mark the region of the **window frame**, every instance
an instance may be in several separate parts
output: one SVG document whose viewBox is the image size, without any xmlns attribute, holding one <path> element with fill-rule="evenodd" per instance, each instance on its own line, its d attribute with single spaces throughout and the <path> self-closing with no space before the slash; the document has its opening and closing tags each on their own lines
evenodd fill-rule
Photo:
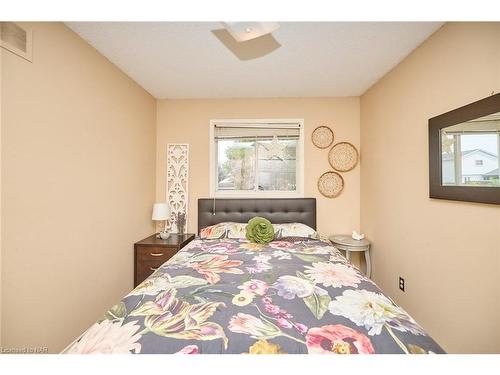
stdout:
<svg viewBox="0 0 500 375">
<path fill-rule="evenodd" d="M 225 197 L 242 198 L 300 198 L 304 197 L 304 161 L 305 157 L 304 140 L 304 119 L 289 118 L 285 119 L 214 119 L 209 121 L 209 189 L 211 198 L 221 198 Z M 226 125 L 237 126 L 238 124 L 255 125 L 280 125 L 294 123 L 299 124 L 299 139 L 297 143 L 296 154 L 296 191 L 266 191 L 258 190 L 246 191 L 242 190 L 234 191 L 227 190 L 221 191 L 217 191 L 217 168 L 216 151 L 217 151 L 215 139 L 215 125 Z"/>
</svg>

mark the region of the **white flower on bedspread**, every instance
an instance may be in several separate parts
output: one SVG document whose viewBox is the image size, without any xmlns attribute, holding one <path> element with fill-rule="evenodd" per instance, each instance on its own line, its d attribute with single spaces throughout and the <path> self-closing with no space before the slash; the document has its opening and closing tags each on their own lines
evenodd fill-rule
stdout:
<svg viewBox="0 0 500 375">
<path fill-rule="evenodd" d="M 330 256 L 329 261 L 332 262 L 338 262 L 346 264 L 350 263 L 349 262 L 338 250 L 333 251 L 335 252 L 330 253 Z"/>
<path fill-rule="evenodd" d="M 298 245 L 296 246 L 285 250 L 292 253 L 300 254 L 313 255 L 322 255 L 333 254 L 331 253 L 337 251 L 336 249 L 330 246 L 320 246 L 306 247 Z"/>
<path fill-rule="evenodd" d="M 276 289 L 278 296 L 282 297 L 289 300 L 294 299 L 297 295 L 297 297 L 302 298 L 309 297 L 315 293 L 319 295 L 328 295 L 327 291 L 321 288 L 314 285 L 314 283 L 309 280 L 303 278 L 287 275 L 283 276 L 280 276 L 277 280 L 273 285 L 273 288 Z"/>
<path fill-rule="evenodd" d="M 272 265 L 268 261 L 273 258 L 271 257 L 273 256 L 261 254 L 263 255 L 257 255 L 252 258 L 255 262 L 255 264 L 247 267 L 246 268 L 249 274 L 252 274 L 261 273 L 272 269 Z"/>
<path fill-rule="evenodd" d="M 193 254 L 189 252 L 185 251 L 179 251 L 179 252 L 175 254 L 172 258 L 170 258 L 169 262 L 163 266 L 163 267 L 171 269 L 175 269 L 182 268 L 188 266 L 190 261 L 193 256 Z"/>
<path fill-rule="evenodd" d="M 332 254 L 339 251 L 337 249 L 331 246 L 316 246 L 314 247 L 308 247 L 303 250 L 304 253 L 323 255 Z"/>
<path fill-rule="evenodd" d="M 142 336 L 136 333 L 140 328 L 137 321 L 130 322 L 123 325 L 121 321 L 117 322 L 113 322 L 109 320 L 105 320 L 95 324 L 83 335 L 81 339 L 68 350 L 67 354 L 129 354 L 132 352 L 139 353 L 142 345 L 137 342 Z"/>
<path fill-rule="evenodd" d="M 323 262 L 312 263 L 312 266 L 305 266 L 305 272 L 315 283 L 319 283 L 326 287 L 331 286 L 335 288 L 346 287 L 357 287 L 363 277 L 351 267 L 343 264 L 338 264 Z"/>
<path fill-rule="evenodd" d="M 258 263 L 266 263 L 273 258 L 269 255 L 266 255 L 262 254 L 260 255 L 254 256 L 252 259 Z"/>
<path fill-rule="evenodd" d="M 288 253 L 281 250 L 276 250 L 272 253 L 272 257 L 279 259 L 277 260 L 291 259 L 291 255 Z"/>
<path fill-rule="evenodd" d="M 403 309 L 393 304 L 388 298 L 383 295 L 365 290 L 345 290 L 342 295 L 335 298 L 329 305 L 329 311 L 334 315 L 339 315 L 349 319 L 359 326 L 363 326 L 368 330 L 368 334 L 372 336 L 380 334 L 382 329 L 386 325 L 400 331 L 408 331 L 414 334 L 425 334 L 423 330 L 416 323 Z"/>
</svg>

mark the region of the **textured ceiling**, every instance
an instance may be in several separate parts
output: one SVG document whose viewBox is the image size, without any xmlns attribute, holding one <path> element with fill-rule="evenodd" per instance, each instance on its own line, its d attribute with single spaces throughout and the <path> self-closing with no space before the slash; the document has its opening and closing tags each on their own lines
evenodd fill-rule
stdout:
<svg viewBox="0 0 500 375">
<path fill-rule="evenodd" d="M 160 98 L 276 97 L 333 96 L 359 96 L 398 63 L 443 24 L 435 22 L 336 22 L 314 23 L 284 22 L 272 35 L 241 44 L 234 43 L 219 23 L 201 22 L 68 22 L 66 24 L 155 97 Z"/>
</svg>

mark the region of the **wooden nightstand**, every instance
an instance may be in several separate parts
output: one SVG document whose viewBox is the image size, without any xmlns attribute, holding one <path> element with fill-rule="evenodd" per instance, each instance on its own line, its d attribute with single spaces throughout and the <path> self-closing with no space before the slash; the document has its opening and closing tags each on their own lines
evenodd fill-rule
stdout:
<svg viewBox="0 0 500 375">
<path fill-rule="evenodd" d="M 168 239 L 164 240 L 156 237 L 156 234 L 142 240 L 134 244 L 134 288 L 143 281 L 155 271 L 159 267 L 195 238 L 195 234 L 187 234 L 171 234 Z"/>
<path fill-rule="evenodd" d="M 370 241 L 365 238 L 361 240 L 357 240 L 353 239 L 350 235 L 334 235 L 329 237 L 330 242 L 338 249 L 346 251 L 346 258 L 350 261 L 350 252 L 364 252 L 366 264 L 366 276 L 371 277 L 371 263 L 369 251 L 370 249 Z"/>
</svg>

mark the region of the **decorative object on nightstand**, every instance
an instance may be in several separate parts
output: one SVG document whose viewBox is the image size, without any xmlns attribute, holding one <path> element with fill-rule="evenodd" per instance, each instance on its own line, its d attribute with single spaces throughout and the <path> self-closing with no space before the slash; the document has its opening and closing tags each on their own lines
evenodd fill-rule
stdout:
<svg viewBox="0 0 500 375">
<path fill-rule="evenodd" d="M 320 127 L 315 128 L 312 134 L 312 141 L 315 146 L 321 149 L 327 148 L 333 143 L 334 139 L 334 134 L 333 132 L 329 127 L 325 126 L 318 126 Z"/>
<path fill-rule="evenodd" d="M 355 240 L 361 240 L 365 238 L 365 235 L 364 234 L 360 234 L 358 233 L 354 230 L 353 229 L 351 237 Z"/>
<path fill-rule="evenodd" d="M 170 208 L 168 204 L 166 203 L 155 203 L 153 207 L 152 220 L 157 221 L 164 221 L 164 225 L 163 230 L 159 232 L 158 237 L 159 238 L 166 239 L 169 237 L 169 233 L 167 230 L 167 220 L 169 219 L 170 215 Z"/>
<path fill-rule="evenodd" d="M 157 238 L 156 234 L 142 240 L 134 244 L 134 288 L 148 277 L 164 263 L 195 238 L 194 234 L 186 233 L 188 234 L 172 234 L 166 239 Z"/>
<path fill-rule="evenodd" d="M 350 259 L 350 252 L 364 252 L 365 259 L 366 263 L 366 276 L 371 277 L 371 263 L 369 251 L 370 249 L 370 241 L 365 238 L 359 240 L 353 239 L 351 235 L 334 235 L 329 237 L 330 242 L 338 249 L 346 251 L 346 256 L 349 261 Z"/>
<path fill-rule="evenodd" d="M 186 220 L 186 216 L 184 212 L 178 212 L 175 217 L 175 222 L 177 229 L 177 233 L 181 234 L 184 233 L 185 229 Z"/>
</svg>

